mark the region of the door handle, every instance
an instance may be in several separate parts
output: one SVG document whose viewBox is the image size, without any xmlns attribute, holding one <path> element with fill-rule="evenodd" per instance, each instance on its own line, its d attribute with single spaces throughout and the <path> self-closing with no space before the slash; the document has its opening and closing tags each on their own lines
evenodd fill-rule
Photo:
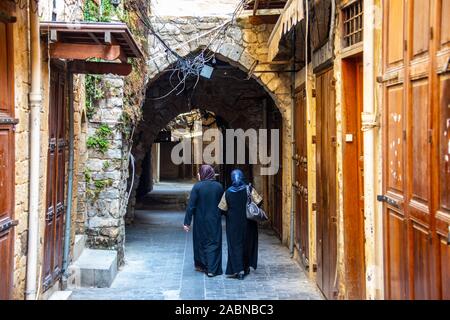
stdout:
<svg viewBox="0 0 450 320">
<path fill-rule="evenodd" d="M 384 195 L 377 195 L 377 201 L 384 202 L 385 202 L 390 205 L 397 208 L 400 208 L 400 206 L 399 202 L 391 198 Z"/>
<path fill-rule="evenodd" d="M 0 233 L 8 230 L 13 227 L 17 226 L 18 224 L 18 220 L 14 220 L 8 219 L 7 221 L 0 225 Z"/>
</svg>

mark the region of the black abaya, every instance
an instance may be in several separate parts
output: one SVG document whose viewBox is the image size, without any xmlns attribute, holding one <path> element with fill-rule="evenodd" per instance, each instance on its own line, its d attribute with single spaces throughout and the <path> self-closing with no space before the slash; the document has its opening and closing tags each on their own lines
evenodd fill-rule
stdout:
<svg viewBox="0 0 450 320">
<path fill-rule="evenodd" d="M 257 269 L 258 249 L 258 231 L 257 222 L 246 219 L 247 190 L 245 189 L 235 192 L 228 190 L 225 193 L 225 197 L 227 206 L 226 221 L 226 228 L 228 251 L 228 258 L 226 272 L 227 275 L 231 275 L 246 271 L 250 267 Z"/>
<path fill-rule="evenodd" d="M 195 266 L 215 275 L 222 274 L 222 237 L 221 214 L 218 205 L 223 193 L 223 187 L 217 181 L 211 180 L 205 180 L 195 184 L 191 192 L 190 197 L 189 204 L 186 212 L 184 224 L 190 226 L 192 218 L 194 218 L 193 229 L 193 236 L 194 258 Z"/>
</svg>

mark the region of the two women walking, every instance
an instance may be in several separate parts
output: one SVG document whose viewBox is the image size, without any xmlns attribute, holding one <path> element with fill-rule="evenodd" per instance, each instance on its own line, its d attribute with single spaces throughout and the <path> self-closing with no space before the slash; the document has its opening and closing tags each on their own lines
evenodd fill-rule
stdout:
<svg viewBox="0 0 450 320">
<path fill-rule="evenodd" d="M 250 272 L 250 267 L 257 269 L 258 247 L 258 231 L 256 222 L 246 219 L 246 208 L 249 191 L 254 203 L 259 204 L 263 201 L 252 187 L 251 192 L 244 180 L 244 176 L 241 170 L 233 170 L 231 174 L 232 185 L 224 193 L 221 184 L 214 180 L 214 169 L 208 165 L 202 165 L 200 171 L 200 182 L 196 183 L 192 189 L 189 203 L 186 213 L 184 224 L 185 231 L 189 231 L 192 219 L 194 216 L 193 232 L 194 262 L 196 270 L 205 272 L 210 277 L 222 274 L 222 240 L 221 213 L 226 215 L 226 231 L 228 251 L 226 274 L 231 277 L 242 279 Z"/>
</svg>

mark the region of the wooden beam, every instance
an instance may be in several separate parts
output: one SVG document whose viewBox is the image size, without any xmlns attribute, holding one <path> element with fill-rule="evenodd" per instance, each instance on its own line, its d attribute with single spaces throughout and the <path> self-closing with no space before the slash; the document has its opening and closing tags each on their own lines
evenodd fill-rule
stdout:
<svg viewBox="0 0 450 320">
<path fill-rule="evenodd" d="M 249 16 L 249 20 L 250 24 L 254 25 L 269 24 L 276 24 L 277 21 L 279 17 L 279 15 L 258 15 L 254 16 Z"/>
<path fill-rule="evenodd" d="M 112 39 L 113 41 L 112 36 L 110 31 L 106 31 L 104 34 L 104 42 L 109 45 L 110 45 L 114 44 L 112 42 Z"/>
<path fill-rule="evenodd" d="M 97 38 L 94 33 L 90 32 L 88 34 L 94 41 L 95 42 L 100 45 L 102 45 L 102 44 Z"/>
<path fill-rule="evenodd" d="M 110 45 L 112 46 L 102 45 L 80 44 L 62 43 L 50 43 L 50 58 L 60 59 L 79 60 L 85 60 L 91 58 L 97 58 L 105 60 L 112 61 L 119 59 L 123 62 L 126 62 L 126 56 L 122 48 L 118 45 Z"/>
<path fill-rule="evenodd" d="M 113 74 L 122 76 L 126 76 L 130 74 L 132 70 L 132 65 L 128 63 L 119 63 L 97 62 L 91 62 L 76 60 L 69 63 L 69 68 L 68 66 L 69 71 L 73 73 L 84 74 Z"/>
<path fill-rule="evenodd" d="M 57 42 L 58 40 L 58 32 L 55 30 L 50 30 L 50 42 Z"/>
<path fill-rule="evenodd" d="M 259 4 L 259 0 L 255 0 L 253 10 L 253 16 L 256 16 L 256 13 L 258 9 Z"/>
</svg>

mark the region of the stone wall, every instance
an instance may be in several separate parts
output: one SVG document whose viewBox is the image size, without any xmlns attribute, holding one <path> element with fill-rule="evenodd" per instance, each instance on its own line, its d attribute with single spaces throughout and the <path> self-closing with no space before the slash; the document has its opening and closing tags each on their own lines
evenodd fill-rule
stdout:
<svg viewBox="0 0 450 320">
<path fill-rule="evenodd" d="M 89 121 L 87 139 L 99 136 L 99 128 L 107 126 L 112 131 L 105 139 L 109 145 L 106 151 L 102 152 L 95 148 L 88 148 L 87 160 L 84 166 L 84 183 L 79 183 L 79 193 L 84 193 L 86 198 L 86 218 L 85 231 L 88 237 L 87 243 L 90 248 L 118 250 L 119 263 L 123 263 L 125 230 L 124 226 L 124 218 L 126 206 L 126 198 L 128 171 L 128 146 L 122 132 L 123 94 L 123 78 L 115 76 L 103 76 L 102 81 L 105 97 L 99 101 L 95 108 L 95 112 Z"/>
</svg>

